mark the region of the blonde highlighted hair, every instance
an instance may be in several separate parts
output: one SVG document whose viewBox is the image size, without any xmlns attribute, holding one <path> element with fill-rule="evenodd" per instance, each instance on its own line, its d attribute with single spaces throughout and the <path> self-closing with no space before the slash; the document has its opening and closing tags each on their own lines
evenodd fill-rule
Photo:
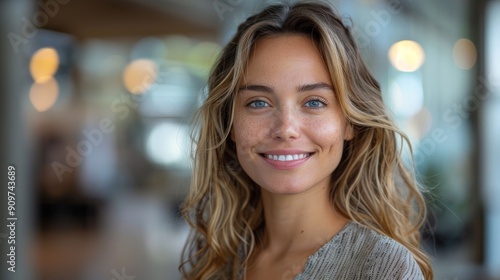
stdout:
<svg viewBox="0 0 500 280">
<path fill-rule="evenodd" d="M 300 34 L 308 37 L 316 44 L 328 68 L 333 87 L 344 115 L 353 128 L 355 137 L 344 145 L 343 155 L 339 165 L 333 173 L 330 194 L 332 205 L 345 217 L 370 228 L 399 242 L 411 252 L 419 265 L 426 279 L 432 279 L 433 275 L 430 261 L 420 247 L 420 229 L 423 225 L 426 212 L 425 202 L 415 180 L 413 172 L 404 165 L 401 155 L 403 143 L 411 147 L 408 138 L 396 126 L 388 114 L 383 102 L 380 87 L 365 65 L 351 33 L 335 10 L 327 4 L 300 2 L 292 5 L 274 5 L 251 17 L 241 24 L 233 38 L 224 48 L 209 77 L 207 99 L 197 113 L 198 129 L 194 135 L 194 171 L 189 194 L 183 206 L 183 216 L 193 229 L 182 255 L 182 262 L 179 268 L 185 279 L 237 279 L 241 269 L 247 262 L 265 225 L 259 188 L 238 165 L 234 143 L 229 136 L 233 118 L 233 105 L 240 81 L 256 41 L 261 37 L 289 34 Z"/>
</svg>

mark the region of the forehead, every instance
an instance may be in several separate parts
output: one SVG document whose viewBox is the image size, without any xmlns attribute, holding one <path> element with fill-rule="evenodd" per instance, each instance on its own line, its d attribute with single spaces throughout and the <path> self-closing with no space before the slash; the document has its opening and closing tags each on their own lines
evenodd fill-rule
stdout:
<svg viewBox="0 0 500 280">
<path fill-rule="evenodd" d="M 263 82 L 268 81 L 283 79 L 291 81 L 296 81 L 319 82 L 330 83 L 330 76 L 325 62 L 314 42 L 310 39 L 303 35 L 288 34 L 276 36 L 259 38 L 255 43 L 248 62 L 244 75 L 244 80 L 252 80 L 256 79 Z"/>
</svg>

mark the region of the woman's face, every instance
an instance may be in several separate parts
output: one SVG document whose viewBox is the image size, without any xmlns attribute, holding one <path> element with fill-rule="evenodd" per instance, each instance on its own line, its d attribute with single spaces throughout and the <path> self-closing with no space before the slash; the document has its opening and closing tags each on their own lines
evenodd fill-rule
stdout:
<svg viewBox="0 0 500 280">
<path fill-rule="evenodd" d="M 332 88 L 328 70 L 320 54 L 311 40 L 300 35 L 284 35 L 276 37 L 259 39 L 250 58 L 246 73 L 240 83 L 240 88 L 236 98 L 234 120 L 231 132 L 231 139 L 235 142 L 239 163 L 246 173 L 262 188 L 270 193 L 283 194 L 294 194 L 304 192 L 313 188 L 328 187 L 332 173 L 338 165 L 341 158 L 344 140 L 349 140 L 352 136 L 351 129 L 342 113 Z"/>
</svg>

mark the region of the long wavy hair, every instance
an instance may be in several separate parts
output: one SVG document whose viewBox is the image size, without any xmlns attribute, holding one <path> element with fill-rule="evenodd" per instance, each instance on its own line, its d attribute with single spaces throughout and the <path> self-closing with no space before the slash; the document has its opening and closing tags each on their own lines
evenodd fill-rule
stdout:
<svg viewBox="0 0 500 280">
<path fill-rule="evenodd" d="M 430 261 L 420 247 L 421 234 L 419 230 L 423 226 L 426 212 L 425 202 L 414 176 L 413 165 L 407 168 L 401 156 L 404 143 L 411 149 L 408 138 L 398 129 L 386 110 L 379 85 L 365 65 L 351 33 L 333 7 L 327 4 L 300 2 L 292 5 L 284 4 L 271 6 L 249 18 L 239 26 L 235 35 L 222 51 L 209 77 L 207 98 L 197 113 L 193 155 L 194 161 L 191 188 L 183 206 L 183 217 L 193 229 L 184 248 L 179 269 L 185 279 L 237 279 L 242 268 L 247 262 L 265 226 L 263 211 L 259 188 L 239 166 L 234 143 L 229 136 L 233 121 L 234 103 L 241 79 L 256 41 L 261 37 L 289 34 L 300 34 L 308 37 L 316 44 L 327 66 L 341 110 L 354 131 L 353 139 L 345 143 L 341 161 L 333 174 L 329 192 L 332 205 L 345 217 L 374 230 L 399 242 L 411 252 L 427 279 L 432 279 L 433 275 Z"/>
</svg>

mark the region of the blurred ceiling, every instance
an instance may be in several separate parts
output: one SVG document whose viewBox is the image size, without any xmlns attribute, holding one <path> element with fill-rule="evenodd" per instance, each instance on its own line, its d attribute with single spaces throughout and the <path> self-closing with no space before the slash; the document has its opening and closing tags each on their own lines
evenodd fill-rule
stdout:
<svg viewBox="0 0 500 280">
<path fill-rule="evenodd" d="M 215 4 L 223 5 L 224 16 L 235 16 L 245 10 L 252 10 L 264 3 L 273 3 L 273 0 L 260 0 L 248 2 L 229 0 L 66 0 L 68 4 L 61 4 L 55 16 L 51 17 L 47 24 L 44 28 L 71 34 L 79 38 L 102 37 L 142 37 L 156 35 L 179 34 L 190 36 L 215 37 L 224 24 L 233 24 L 217 14 Z M 363 5 L 368 9 L 372 8 L 377 4 L 391 5 L 391 3 L 396 2 L 403 6 L 403 15 L 411 17 L 419 21 L 429 21 L 434 23 L 435 27 L 444 32 L 462 28 L 455 24 L 458 18 L 463 18 L 471 4 L 471 0 L 445 0 L 441 1 L 425 0 L 418 1 L 404 0 L 359 0 L 356 5 Z M 38 9 L 42 10 L 39 1 L 34 0 Z M 337 5 L 340 0 L 333 0 Z"/>
</svg>

